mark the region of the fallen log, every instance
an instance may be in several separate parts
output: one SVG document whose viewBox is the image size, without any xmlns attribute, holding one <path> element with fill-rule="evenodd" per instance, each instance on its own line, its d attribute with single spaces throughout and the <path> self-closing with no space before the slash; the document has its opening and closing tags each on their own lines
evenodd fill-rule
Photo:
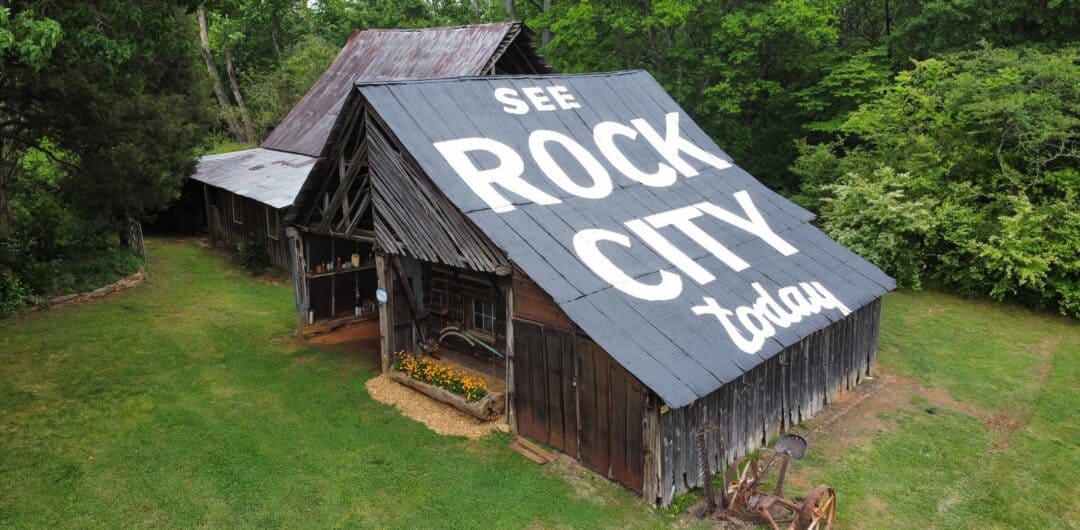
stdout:
<svg viewBox="0 0 1080 530">
<path fill-rule="evenodd" d="M 413 378 L 401 372 L 391 371 L 387 374 L 390 379 L 421 392 L 430 397 L 464 412 L 484 421 L 492 421 L 502 415 L 505 407 L 505 397 L 503 393 L 492 392 L 477 401 L 467 401 L 464 397 L 444 389 Z"/>
</svg>

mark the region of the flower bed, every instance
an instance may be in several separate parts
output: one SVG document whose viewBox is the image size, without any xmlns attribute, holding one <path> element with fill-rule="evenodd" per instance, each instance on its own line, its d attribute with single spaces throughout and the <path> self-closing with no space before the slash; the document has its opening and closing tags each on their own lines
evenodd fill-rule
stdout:
<svg viewBox="0 0 1080 530">
<path fill-rule="evenodd" d="M 392 380 L 416 390 L 438 401 L 445 403 L 484 421 L 492 421 L 503 414 L 505 407 L 505 395 L 500 392 L 489 392 L 482 380 L 456 371 L 452 365 L 437 361 L 429 357 L 398 352 L 395 357 L 392 369 L 387 375 Z"/>
<path fill-rule="evenodd" d="M 410 377 L 446 390 L 463 397 L 468 401 L 476 401 L 484 397 L 488 394 L 484 380 L 459 373 L 450 365 L 436 360 L 427 356 L 409 354 L 401 350 L 395 354 L 393 369 L 404 373 Z"/>
</svg>

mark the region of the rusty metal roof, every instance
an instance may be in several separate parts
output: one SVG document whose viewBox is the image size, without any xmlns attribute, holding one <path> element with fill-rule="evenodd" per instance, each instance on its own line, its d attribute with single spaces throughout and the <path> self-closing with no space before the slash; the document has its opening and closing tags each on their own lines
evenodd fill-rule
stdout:
<svg viewBox="0 0 1080 530">
<path fill-rule="evenodd" d="M 217 187 L 278 209 L 290 206 L 314 165 L 316 159 L 308 156 L 260 148 L 239 151 L 201 157 L 195 173 L 191 176 L 193 180 Z"/>
<path fill-rule="evenodd" d="M 513 38 L 522 26 L 518 23 L 495 23 L 491 24 L 404 30 L 374 29 L 354 32 L 329 68 L 260 146 L 264 148 L 303 154 L 316 157 L 321 155 L 339 112 L 355 81 L 433 78 L 478 75 L 487 73 L 506 46 L 501 46 L 508 37 Z"/>
</svg>

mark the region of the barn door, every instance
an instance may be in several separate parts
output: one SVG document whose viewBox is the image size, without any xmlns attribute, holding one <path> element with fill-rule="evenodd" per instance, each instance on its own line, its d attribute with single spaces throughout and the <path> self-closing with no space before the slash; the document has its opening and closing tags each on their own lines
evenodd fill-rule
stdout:
<svg viewBox="0 0 1080 530">
<path fill-rule="evenodd" d="M 569 332 L 520 320 L 514 320 L 514 398 L 518 433 L 575 457 L 585 466 L 639 492 L 643 484 L 644 462 L 642 420 L 645 392 L 641 384 L 592 341 Z"/>
<path fill-rule="evenodd" d="M 577 420 L 574 381 L 575 377 L 574 338 L 573 333 L 518 320 L 514 321 L 514 400 L 519 434 L 538 441 L 570 455 L 577 456 Z"/>
<path fill-rule="evenodd" d="M 637 491 L 642 489 L 644 475 L 643 428 L 644 389 L 640 383 L 591 340 L 578 337 L 576 346 L 578 411 L 580 419 L 578 457 L 583 465 Z"/>
</svg>

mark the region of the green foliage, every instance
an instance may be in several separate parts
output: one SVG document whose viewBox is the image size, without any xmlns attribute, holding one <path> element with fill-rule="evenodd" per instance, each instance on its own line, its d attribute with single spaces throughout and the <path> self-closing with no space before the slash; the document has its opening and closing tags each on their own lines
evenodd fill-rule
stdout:
<svg viewBox="0 0 1080 530">
<path fill-rule="evenodd" d="M 247 238 L 235 244 L 234 250 L 237 261 L 243 267 L 254 273 L 260 273 L 268 267 L 271 263 L 268 247 L 268 241 L 263 235 L 251 233 Z"/>
<path fill-rule="evenodd" d="M 803 135 L 802 125 L 829 103 L 810 103 L 812 92 L 801 92 L 814 86 L 822 75 L 822 67 L 833 61 L 838 34 L 835 3 L 786 0 L 771 2 L 692 2 L 681 0 L 654 2 L 621 2 L 602 0 L 589 0 L 558 3 L 553 10 L 532 20 L 537 26 L 550 26 L 555 36 L 543 52 L 557 69 L 570 72 L 640 68 L 648 69 L 710 135 L 741 164 L 768 184 L 789 189 L 796 184 L 786 177 L 786 167 L 795 156 L 794 141 Z"/>
<path fill-rule="evenodd" d="M 69 177 L 59 181 L 60 201 L 88 220 L 114 229 L 129 217 L 144 219 L 167 205 L 177 194 L 179 183 L 194 167 L 193 147 L 198 140 L 202 103 L 188 21 L 178 7 L 188 3 L 160 0 L 87 2 L 78 0 L 46 2 L 19 0 L 6 3 L 0 27 L 0 55 L 3 59 L 0 88 L 4 119 L 0 124 L 0 159 L 6 168 L 15 166 L 27 151 L 44 152 L 64 167 Z M 5 196 L 20 174 L 0 172 L 0 228 L 10 224 Z"/>
<path fill-rule="evenodd" d="M 261 137 L 270 132 L 285 116 L 329 66 L 338 52 L 338 48 L 315 36 L 308 36 L 298 42 L 290 49 L 283 60 L 263 71 L 258 71 L 247 78 L 247 102 L 251 110 L 256 136 Z"/>
<path fill-rule="evenodd" d="M 881 97 L 860 107 L 839 128 L 850 148 L 833 144 L 802 147 L 801 155 L 791 169 L 804 181 L 800 202 L 821 211 L 820 223 L 831 235 L 879 264 L 905 284 L 917 287 L 927 280 L 967 294 L 979 294 L 1078 315 L 1077 287 L 1080 283 L 1080 168 L 1080 51 L 1071 47 L 1051 53 L 1028 49 L 985 49 L 917 62 L 913 70 L 901 73 Z"/>
<path fill-rule="evenodd" d="M 30 295 L 29 290 L 23 286 L 19 277 L 13 272 L 0 266 L 0 319 L 6 318 L 16 314 L 24 310 L 27 306 L 26 300 Z"/>
<path fill-rule="evenodd" d="M 841 178 L 840 182 L 826 187 L 830 195 L 824 202 L 821 212 L 822 227 L 840 243 L 875 263 L 887 264 L 889 271 L 900 284 L 918 288 L 926 271 L 925 256 L 934 239 L 938 227 L 930 211 L 936 204 L 936 198 L 919 195 L 912 187 L 912 177 L 907 174 L 897 174 L 892 168 L 884 167 L 876 170 L 867 178 L 853 172 Z"/>
<path fill-rule="evenodd" d="M 27 11 L 18 12 L 14 18 L 11 17 L 11 9 L 7 7 L 0 7 L 0 56 L 6 56 L 26 65 L 35 70 L 40 70 L 51 58 L 61 37 L 62 31 L 59 24 L 54 20 L 47 18 L 36 18 L 34 13 Z"/>
</svg>

